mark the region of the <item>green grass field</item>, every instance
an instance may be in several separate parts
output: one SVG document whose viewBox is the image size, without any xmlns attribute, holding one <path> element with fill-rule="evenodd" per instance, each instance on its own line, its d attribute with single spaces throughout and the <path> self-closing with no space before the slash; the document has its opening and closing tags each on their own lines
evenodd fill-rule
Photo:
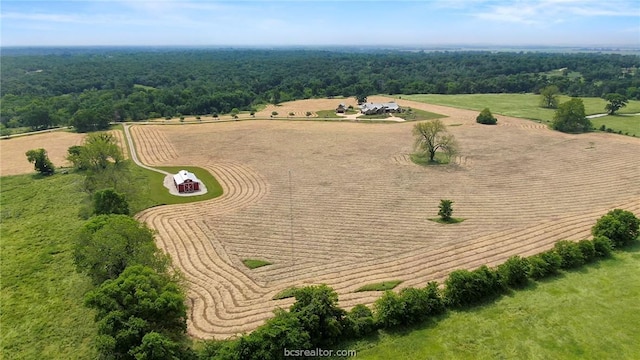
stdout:
<svg viewBox="0 0 640 360">
<path fill-rule="evenodd" d="M 389 280 L 391 281 L 387 281 L 378 283 L 367 284 L 355 290 L 355 292 L 376 291 L 384 291 L 393 289 L 403 282 L 400 280 Z"/>
<path fill-rule="evenodd" d="M 250 269 L 254 269 L 272 264 L 273 263 L 264 260 L 254 259 L 245 259 L 242 261 L 245 266 Z"/>
<path fill-rule="evenodd" d="M 407 121 L 417 121 L 430 120 L 442 118 L 446 118 L 447 116 L 440 114 L 430 112 L 418 109 L 411 109 L 410 111 L 406 111 L 401 113 L 394 114 L 394 116 L 399 117 Z"/>
<path fill-rule="evenodd" d="M 633 115 L 635 116 L 627 115 L 624 116 L 616 115 L 613 116 L 609 116 L 591 119 L 592 124 L 598 129 L 603 125 L 613 129 L 616 131 L 620 130 L 623 134 L 627 133 L 630 135 L 635 135 L 640 138 L 640 115 Z"/>
<path fill-rule="evenodd" d="M 3 177 L 0 197 L 2 225 L 0 229 L 1 253 L 0 271 L 2 276 L 0 297 L 2 306 L 0 322 L 2 328 L 1 357 L 8 359 L 95 359 L 97 355 L 91 346 L 91 341 L 95 338 L 97 331 L 93 318 L 93 312 L 83 306 L 83 294 L 92 287 L 88 278 L 75 272 L 72 257 L 72 241 L 74 232 L 82 226 L 83 222 L 78 216 L 78 210 L 86 194 L 81 191 L 82 176 L 75 174 L 62 174 L 43 178 L 36 175 L 26 175 Z"/>
<path fill-rule="evenodd" d="M 475 94 L 453 95 L 423 94 L 416 95 L 404 95 L 398 96 L 404 99 L 427 103 L 480 111 L 488 106 L 492 113 L 528 119 L 537 120 L 547 123 L 552 122 L 555 110 L 551 109 L 544 109 L 539 107 L 539 95 L 531 94 Z M 605 113 L 604 107 L 607 103 L 604 99 L 598 98 L 582 98 L 584 103 L 587 115 L 594 114 Z M 640 113 L 640 101 L 632 100 L 627 105 L 618 112 L 621 114 L 633 114 Z M 601 118 L 600 124 L 606 121 L 608 127 L 625 132 L 628 131 L 623 128 L 616 128 L 618 122 L 609 118 L 616 118 L 618 117 L 609 117 Z M 560 96 L 560 103 L 565 102 L 571 98 L 567 96 Z"/>
<path fill-rule="evenodd" d="M 494 303 L 464 311 L 453 311 L 413 329 L 391 333 L 382 333 L 375 338 L 361 341 L 351 347 L 358 350 L 358 359 L 637 359 L 640 352 L 640 342 L 637 341 L 640 321 L 640 273 L 638 265 L 640 261 L 640 246 L 636 245 L 632 250 L 615 253 L 615 258 L 602 261 L 542 282 L 535 283 L 525 289 L 503 297 Z"/>
</svg>

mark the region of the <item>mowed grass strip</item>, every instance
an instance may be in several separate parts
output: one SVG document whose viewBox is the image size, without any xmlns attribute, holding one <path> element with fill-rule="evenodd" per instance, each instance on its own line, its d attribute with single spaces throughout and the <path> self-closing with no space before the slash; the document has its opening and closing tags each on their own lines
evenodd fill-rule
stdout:
<svg viewBox="0 0 640 360">
<path fill-rule="evenodd" d="M 525 289 L 503 297 L 494 303 L 464 311 L 453 311 L 407 332 L 390 333 L 384 332 L 375 340 L 361 341 L 352 348 L 358 349 L 358 359 L 606 359 L 636 359 L 640 353 L 640 344 L 637 340 L 640 321 L 640 273 L 637 266 L 640 261 L 640 246 L 636 245 L 632 250 L 616 253 L 614 257 L 532 285 Z"/>
<path fill-rule="evenodd" d="M 290 287 L 281 291 L 272 298 L 273 300 L 277 300 L 294 297 L 295 297 L 296 292 L 300 289 L 297 287 Z"/>
<path fill-rule="evenodd" d="M 382 291 L 391 290 L 398 286 L 403 281 L 399 280 L 389 280 L 391 281 L 386 281 L 378 283 L 367 284 L 355 290 L 355 292 L 378 291 Z"/>
<path fill-rule="evenodd" d="M 273 263 L 264 260 L 256 259 L 244 259 L 242 261 L 245 266 L 250 269 L 254 269 L 272 264 Z"/>
<path fill-rule="evenodd" d="M 412 108 L 410 109 L 405 109 L 406 111 L 400 113 L 392 114 L 395 116 L 403 119 L 406 121 L 417 121 L 432 120 L 441 118 L 445 118 L 448 116 L 444 115 L 435 113 L 419 109 Z"/>
<path fill-rule="evenodd" d="M 60 174 L 49 177 L 40 177 L 36 175 L 26 175 L 3 177 L 0 197 L 2 225 L 0 231 L 2 259 L 0 266 L 2 277 L 0 296 L 2 307 L 0 322 L 2 328 L 1 357 L 8 359 L 96 359 L 97 355 L 91 345 L 97 333 L 93 312 L 83 306 L 83 296 L 92 286 L 88 277 L 76 273 L 72 258 L 74 234 L 85 222 L 78 217 L 78 210 L 86 194 L 82 192 L 83 176 L 76 174 Z"/>
<path fill-rule="evenodd" d="M 331 118 L 335 119 L 338 118 L 343 118 L 343 117 L 336 114 L 335 110 L 318 110 L 320 111 L 316 111 L 317 117 L 316 119 Z"/>
<path fill-rule="evenodd" d="M 555 113 L 555 109 L 547 109 L 539 107 L 540 95 L 530 94 L 473 94 L 451 95 L 427 94 L 403 95 L 399 96 L 403 99 L 426 103 L 480 111 L 488 107 L 495 114 L 499 114 L 509 116 L 542 121 L 546 123 L 551 122 Z M 608 102 L 602 98 L 588 97 L 579 97 L 583 100 L 585 107 L 586 115 L 605 113 L 605 106 Z M 636 100 L 631 100 L 626 107 L 619 110 L 619 114 L 631 114 L 640 113 L 640 101 Z M 572 98 L 562 94 L 559 98 L 560 103 L 568 101 Z"/>
<path fill-rule="evenodd" d="M 640 137 L 640 115 L 612 115 L 614 116 L 608 115 L 608 116 L 590 119 L 593 125 L 597 130 L 603 125 L 616 131 L 620 131 L 624 134 L 627 134 L 631 136 L 635 135 L 636 137 Z"/>
</svg>

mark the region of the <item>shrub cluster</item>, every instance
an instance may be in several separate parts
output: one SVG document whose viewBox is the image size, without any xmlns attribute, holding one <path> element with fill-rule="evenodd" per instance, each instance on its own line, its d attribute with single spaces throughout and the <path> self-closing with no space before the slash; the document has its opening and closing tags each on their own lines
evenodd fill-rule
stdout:
<svg viewBox="0 0 640 360">
<path fill-rule="evenodd" d="M 609 212 L 598 220 L 592 229 L 592 233 L 594 237 L 603 236 L 611 240 L 612 243 L 615 248 L 623 247 L 628 245 L 638 238 L 639 235 L 640 221 L 632 212 L 619 209 L 616 209 Z"/>
<path fill-rule="evenodd" d="M 476 120 L 477 123 L 489 125 L 493 125 L 497 124 L 497 118 L 494 117 L 491 112 L 488 108 L 484 108 L 477 117 Z"/>
</svg>

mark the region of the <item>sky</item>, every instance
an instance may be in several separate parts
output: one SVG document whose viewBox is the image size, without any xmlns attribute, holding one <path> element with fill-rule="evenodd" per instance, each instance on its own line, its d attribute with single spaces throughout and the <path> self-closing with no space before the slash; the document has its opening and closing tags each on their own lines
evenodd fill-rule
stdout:
<svg viewBox="0 0 640 360">
<path fill-rule="evenodd" d="M 131 0 L 88 0 L 60 1 L 2 0 L 0 4 L 0 45 L 5 46 L 309 46 L 353 45 L 374 46 L 435 46 L 458 45 L 493 46 L 611 46 L 640 47 L 640 0 L 503 0 L 343 1 L 332 0 L 318 1 L 299 0 L 279 1 Z"/>
</svg>

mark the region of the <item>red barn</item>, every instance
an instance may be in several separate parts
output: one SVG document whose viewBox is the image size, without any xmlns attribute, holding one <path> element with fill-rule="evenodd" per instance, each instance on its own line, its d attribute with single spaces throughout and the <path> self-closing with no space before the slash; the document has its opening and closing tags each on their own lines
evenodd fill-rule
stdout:
<svg viewBox="0 0 640 360">
<path fill-rule="evenodd" d="M 173 175 L 175 185 L 179 193 L 188 193 L 195 192 L 200 190 L 200 180 L 192 173 L 185 170 L 180 170 L 177 175 Z"/>
</svg>

